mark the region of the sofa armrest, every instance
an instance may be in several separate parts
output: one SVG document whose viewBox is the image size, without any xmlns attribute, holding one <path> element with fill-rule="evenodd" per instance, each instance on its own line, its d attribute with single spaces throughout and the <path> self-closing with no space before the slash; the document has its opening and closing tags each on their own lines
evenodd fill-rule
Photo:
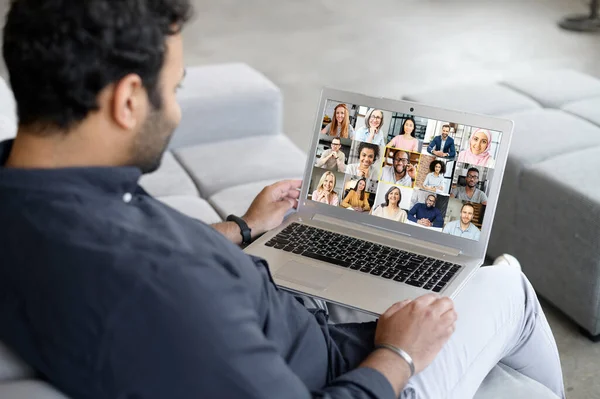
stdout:
<svg viewBox="0 0 600 399">
<path fill-rule="evenodd" d="M 282 95 L 278 87 L 264 76 L 246 64 L 236 63 L 188 68 L 181 88 L 178 94 L 178 99 L 182 109 L 182 120 L 171 141 L 170 149 L 211 142 L 261 135 L 273 135 L 281 133 L 282 115 Z"/>
</svg>

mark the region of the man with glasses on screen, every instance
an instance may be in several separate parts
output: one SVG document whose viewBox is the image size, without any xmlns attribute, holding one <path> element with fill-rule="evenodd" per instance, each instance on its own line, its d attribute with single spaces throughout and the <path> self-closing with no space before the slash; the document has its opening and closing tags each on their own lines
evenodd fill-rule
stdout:
<svg viewBox="0 0 600 399">
<path fill-rule="evenodd" d="M 317 160 L 316 165 L 318 167 L 324 168 L 328 170 L 335 170 L 337 167 L 337 171 L 344 173 L 345 171 L 345 154 L 341 150 L 341 139 L 336 137 L 332 139 L 331 145 L 331 149 L 324 151 L 319 159 Z"/>
<path fill-rule="evenodd" d="M 387 182 L 391 182 L 399 185 L 411 187 L 412 183 L 415 178 L 416 170 L 414 166 L 410 162 L 408 153 L 404 151 L 395 151 L 393 157 L 393 165 L 384 167 L 382 171 L 382 175 L 380 180 Z"/>
<path fill-rule="evenodd" d="M 456 198 L 460 200 L 467 201 L 474 203 L 480 203 L 483 205 L 487 205 L 487 195 L 481 190 L 476 187 L 476 186 L 479 181 L 479 169 L 472 167 L 468 169 L 466 177 L 466 186 L 457 186 L 452 192 L 450 196 L 452 198 Z"/>
</svg>

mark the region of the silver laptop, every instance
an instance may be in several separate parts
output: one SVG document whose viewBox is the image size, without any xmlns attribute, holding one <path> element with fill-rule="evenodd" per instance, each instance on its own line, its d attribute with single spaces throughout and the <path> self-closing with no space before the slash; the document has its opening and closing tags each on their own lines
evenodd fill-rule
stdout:
<svg viewBox="0 0 600 399">
<path fill-rule="evenodd" d="M 408 102 L 374 97 L 325 88 L 322 93 L 312 136 L 297 212 L 289 216 L 281 226 L 265 234 L 245 249 L 249 253 L 266 259 L 269 263 L 274 280 L 282 288 L 378 315 L 395 302 L 433 292 L 454 298 L 484 261 L 498 199 L 513 128 L 511 121 Z"/>
</svg>

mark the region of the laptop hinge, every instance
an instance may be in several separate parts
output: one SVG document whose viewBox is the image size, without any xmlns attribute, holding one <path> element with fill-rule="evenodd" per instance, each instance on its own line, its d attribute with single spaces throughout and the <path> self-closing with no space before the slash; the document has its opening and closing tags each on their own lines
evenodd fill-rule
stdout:
<svg viewBox="0 0 600 399">
<path fill-rule="evenodd" d="M 458 256 L 462 254 L 462 250 L 455 248 L 417 239 L 413 237 L 409 234 L 383 228 L 379 226 L 371 226 L 364 224 L 359 224 L 319 214 L 315 214 L 310 218 L 312 222 L 323 223 L 322 227 L 326 228 L 326 224 L 332 224 L 347 229 L 351 229 L 356 234 L 367 234 L 399 242 L 405 245 L 416 247 L 428 252 L 437 252 L 441 255 L 452 256 Z"/>
</svg>

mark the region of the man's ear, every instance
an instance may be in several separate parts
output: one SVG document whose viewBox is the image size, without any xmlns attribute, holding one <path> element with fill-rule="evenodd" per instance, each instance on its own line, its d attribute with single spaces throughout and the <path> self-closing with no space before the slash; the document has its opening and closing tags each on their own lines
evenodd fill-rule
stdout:
<svg viewBox="0 0 600 399">
<path fill-rule="evenodd" d="M 124 129 L 129 130 L 135 130 L 138 125 L 143 122 L 146 114 L 147 102 L 147 95 L 140 76 L 136 74 L 129 74 L 114 84 L 112 103 L 110 107 L 112 119 L 118 125 Z"/>
</svg>

